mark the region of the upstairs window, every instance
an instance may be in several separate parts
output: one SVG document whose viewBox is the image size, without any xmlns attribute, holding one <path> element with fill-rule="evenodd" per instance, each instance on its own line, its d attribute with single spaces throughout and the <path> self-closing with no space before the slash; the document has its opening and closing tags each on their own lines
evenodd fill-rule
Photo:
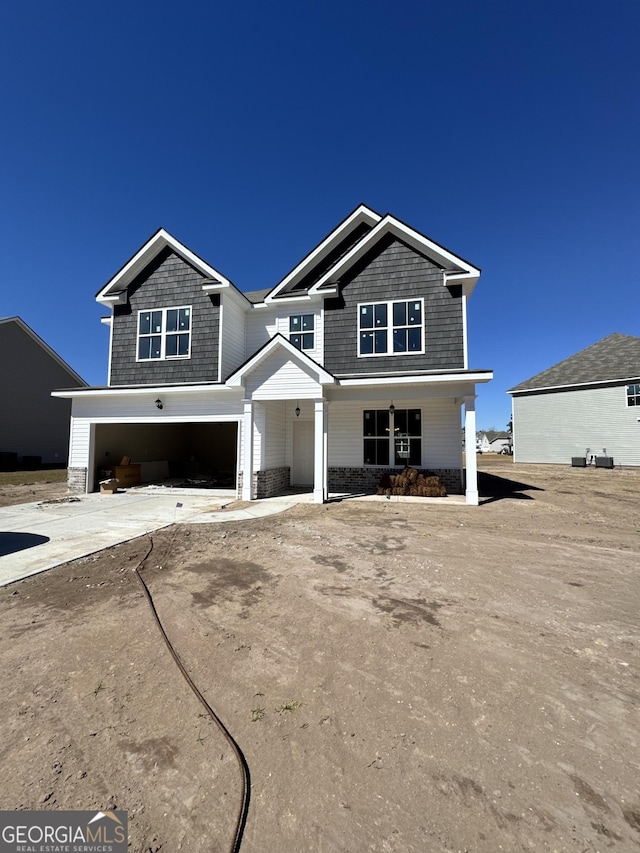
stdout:
<svg viewBox="0 0 640 853">
<path fill-rule="evenodd" d="M 358 305 L 358 356 L 416 354 L 424 352 L 423 331 L 423 299 L 362 304 Z"/>
<path fill-rule="evenodd" d="M 627 386 L 627 406 L 640 406 L 640 384 L 632 384 Z"/>
<path fill-rule="evenodd" d="M 289 340 L 293 345 L 302 350 L 310 350 L 314 348 L 314 314 L 304 314 L 302 315 L 292 315 L 289 319 Z"/>
<path fill-rule="evenodd" d="M 191 312 L 190 306 L 167 308 L 138 312 L 138 361 L 144 360 L 186 358 L 190 356 Z"/>
</svg>

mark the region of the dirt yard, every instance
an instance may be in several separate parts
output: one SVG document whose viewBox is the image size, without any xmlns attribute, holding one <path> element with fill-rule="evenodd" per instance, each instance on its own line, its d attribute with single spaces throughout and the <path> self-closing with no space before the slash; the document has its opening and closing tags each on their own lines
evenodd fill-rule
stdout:
<svg viewBox="0 0 640 853">
<path fill-rule="evenodd" d="M 640 471 L 513 465 L 509 459 L 482 457 L 484 504 L 477 508 L 389 501 L 303 505 L 263 521 L 174 527 L 156 534 L 143 572 L 165 630 L 193 680 L 239 744 L 250 771 L 250 800 L 241 853 L 403 851 L 508 851 L 640 851 L 640 628 Z M 134 853 L 231 851 L 241 798 L 241 773 L 232 749 L 184 681 L 160 634 L 134 571 L 150 545 L 144 538 L 72 563 L 1 590 L 0 652 L 3 672 L 0 804 L 3 809 L 123 808 L 129 812 L 130 848 Z"/>
</svg>

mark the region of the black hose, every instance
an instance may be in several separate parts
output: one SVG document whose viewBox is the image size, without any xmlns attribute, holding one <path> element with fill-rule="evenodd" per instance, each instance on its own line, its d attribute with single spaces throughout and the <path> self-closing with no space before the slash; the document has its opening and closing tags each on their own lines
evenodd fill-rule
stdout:
<svg viewBox="0 0 640 853">
<path fill-rule="evenodd" d="M 146 553 L 134 569 L 136 575 L 142 587 L 158 627 L 168 649 L 185 680 L 210 717 L 215 723 L 231 747 L 240 768 L 242 782 L 241 803 L 235 827 L 233 842 L 230 848 L 230 853 L 239 853 L 248 816 L 250 800 L 250 772 L 248 764 L 242 750 L 220 718 L 208 703 L 191 678 L 174 648 L 161 622 L 149 590 L 141 574 L 141 570 L 153 550 L 153 539 L 149 536 L 150 544 Z"/>
</svg>

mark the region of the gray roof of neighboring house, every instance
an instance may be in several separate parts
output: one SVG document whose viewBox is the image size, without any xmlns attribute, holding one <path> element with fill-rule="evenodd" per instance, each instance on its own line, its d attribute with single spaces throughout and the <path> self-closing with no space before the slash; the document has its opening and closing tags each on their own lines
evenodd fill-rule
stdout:
<svg viewBox="0 0 640 853">
<path fill-rule="evenodd" d="M 621 381 L 640 377 L 640 338 L 618 333 L 614 333 L 510 389 L 507 393 L 515 393 L 549 388 L 582 385 L 600 382 Z"/>
</svg>

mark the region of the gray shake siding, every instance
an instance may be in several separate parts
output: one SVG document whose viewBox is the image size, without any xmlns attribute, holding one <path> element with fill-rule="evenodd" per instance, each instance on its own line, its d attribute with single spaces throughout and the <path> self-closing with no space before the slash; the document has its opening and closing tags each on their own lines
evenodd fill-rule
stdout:
<svg viewBox="0 0 640 853">
<path fill-rule="evenodd" d="M 443 286 L 443 269 L 397 239 L 390 239 L 380 244 L 354 269 L 341 282 L 341 297 L 325 302 L 325 322 L 324 367 L 334 374 L 371 373 L 382 371 L 455 370 L 464 368 L 463 330 L 461 288 Z M 424 297 L 424 331 L 425 353 L 418 355 L 397 355 L 358 358 L 358 303 Z"/>
<path fill-rule="evenodd" d="M 220 310 L 217 297 L 202 292 L 203 276 L 176 254 L 166 249 L 155 260 L 129 287 L 129 304 L 115 307 L 113 324 L 111 385 L 151 384 L 216 381 L 218 377 L 219 325 Z M 191 305 L 191 357 L 187 359 L 172 359 L 137 362 L 137 333 L 138 311 Z"/>
</svg>

